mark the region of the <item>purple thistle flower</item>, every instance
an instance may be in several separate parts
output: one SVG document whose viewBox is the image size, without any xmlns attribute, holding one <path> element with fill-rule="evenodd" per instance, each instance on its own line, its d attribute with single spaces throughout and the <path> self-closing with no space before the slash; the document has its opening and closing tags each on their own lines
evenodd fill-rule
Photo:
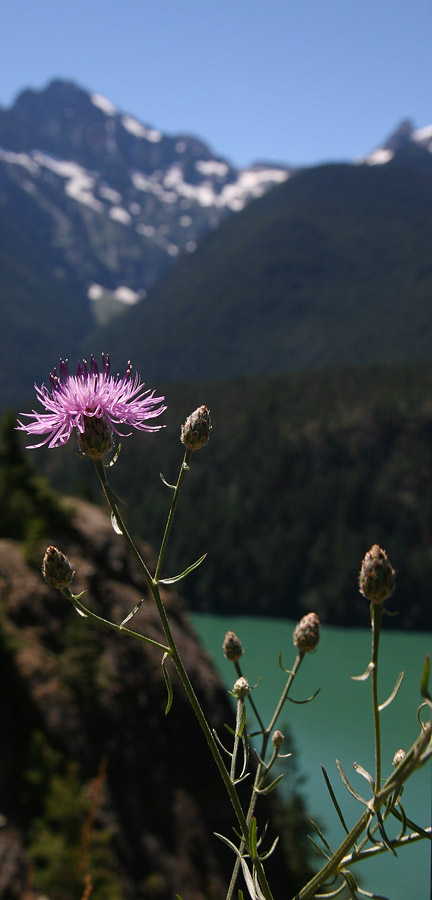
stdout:
<svg viewBox="0 0 432 900">
<path fill-rule="evenodd" d="M 59 447 L 68 441 L 74 428 L 83 435 L 92 418 L 102 419 L 109 429 L 122 436 L 132 434 L 122 435 L 116 426 L 124 424 L 142 431 L 157 431 L 164 426 L 147 424 L 147 420 L 159 416 L 167 407 L 161 404 L 165 397 L 155 397 L 153 392 L 145 391 L 138 374 L 132 377 L 132 367 L 129 361 L 124 377 L 111 376 L 109 357 L 102 354 L 102 372 L 98 367 L 92 355 L 89 372 L 86 360 L 78 364 L 76 375 L 69 375 L 68 361 L 61 360 L 59 375 L 55 369 L 50 375 L 50 390 L 43 383 L 40 388 L 35 384 L 36 393 L 46 412 L 20 413 L 33 421 L 26 424 L 18 420 L 17 430 L 21 430 L 30 435 L 46 435 L 40 443 L 29 445 L 28 450 L 48 444 L 49 448 Z"/>
</svg>

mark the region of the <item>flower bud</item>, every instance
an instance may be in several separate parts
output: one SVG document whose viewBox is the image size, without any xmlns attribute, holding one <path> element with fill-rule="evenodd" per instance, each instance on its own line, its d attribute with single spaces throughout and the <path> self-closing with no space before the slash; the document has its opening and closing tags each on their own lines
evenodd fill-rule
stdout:
<svg viewBox="0 0 432 900">
<path fill-rule="evenodd" d="M 53 546 L 49 546 L 45 553 L 42 565 L 42 573 L 45 580 L 48 585 L 54 588 L 62 589 L 68 586 L 72 580 L 74 573 L 67 557 L 59 550 Z"/>
<path fill-rule="evenodd" d="M 245 677 L 242 676 L 238 678 L 233 687 L 233 694 L 239 699 L 244 699 L 249 694 L 251 689 L 247 680 Z"/>
<path fill-rule="evenodd" d="M 317 647 L 320 636 L 320 622 L 316 613 L 310 612 L 301 619 L 298 623 L 293 634 L 293 642 L 300 652 L 311 652 Z"/>
<path fill-rule="evenodd" d="M 84 431 L 79 433 L 78 438 L 79 448 L 83 454 L 95 460 L 101 459 L 104 456 L 113 448 L 113 442 L 112 431 L 105 416 L 100 417 L 94 416 L 84 416 Z"/>
<path fill-rule="evenodd" d="M 279 730 L 277 729 L 273 732 L 272 739 L 272 743 L 274 748 L 277 749 L 281 746 L 285 739 L 285 735 Z"/>
<path fill-rule="evenodd" d="M 187 449 L 194 451 L 201 448 L 208 442 L 211 425 L 210 413 L 205 404 L 192 412 L 181 427 L 181 440 Z"/>
<path fill-rule="evenodd" d="M 393 766 L 397 767 L 403 760 L 406 756 L 406 752 L 401 748 L 394 754 L 393 761 Z"/>
<path fill-rule="evenodd" d="M 228 631 L 225 636 L 223 644 L 223 651 L 226 658 L 233 662 L 237 662 L 241 657 L 243 653 L 243 647 L 237 635 L 232 631 Z"/>
<path fill-rule="evenodd" d="M 385 551 L 380 548 L 378 544 L 374 544 L 366 554 L 363 560 L 359 577 L 359 590 L 372 604 L 380 604 L 391 596 L 395 588 L 395 572 L 391 564 Z"/>
</svg>

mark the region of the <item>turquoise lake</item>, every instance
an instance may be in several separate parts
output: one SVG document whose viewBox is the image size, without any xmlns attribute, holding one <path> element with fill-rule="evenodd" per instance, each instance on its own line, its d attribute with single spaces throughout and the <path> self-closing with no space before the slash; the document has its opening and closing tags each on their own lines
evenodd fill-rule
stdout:
<svg viewBox="0 0 432 900">
<path fill-rule="evenodd" d="M 374 769 L 373 730 L 370 697 L 370 681 L 354 683 L 349 676 L 363 673 L 370 658 L 370 632 L 366 629 L 340 629 L 324 626 L 317 652 L 305 658 L 291 692 L 292 698 L 302 700 L 321 687 L 319 695 L 305 706 L 286 703 L 277 726 L 283 731 L 285 725 L 294 739 L 294 753 L 299 774 L 305 778 L 302 788 L 311 816 L 324 824 L 326 839 L 336 848 L 344 836 L 330 799 L 319 765 L 324 764 L 349 827 L 361 813 L 362 807 L 348 794 L 339 777 L 335 762 L 339 759 L 348 778 L 358 793 L 367 796 L 367 782 L 352 769 L 355 761 L 372 773 Z M 234 666 L 223 657 L 222 642 L 228 628 L 236 632 L 242 642 L 245 652 L 241 662 L 243 672 L 251 684 L 263 679 L 254 692 L 254 700 L 264 720 L 269 721 L 284 686 L 286 678 L 277 663 L 280 650 L 285 668 L 292 666 L 295 656 L 292 638 L 295 623 L 291 621 L 249 617 L 234 617 L 229 621 L 213 615 L 192 614 L 190 618 L 228 688 L 232 687 L 236 677 Z M 379 699 L 381 703 L 390 695 L 399 672 L 406 671 L 397 698 L 381 715 L 384 778 L 390 773 L 394 752 L 400 748 L 408 749 L 418 734 L 417 708 L 421 700 L 419 689 L 420 676 L 425 655 L 432 651 L 432 634 L 387 632 L 383 629 L 380 644 Z M 358 865 L 353 870 L 363 888 L 396 900 L 430 900 L 431 842 L 422 841 L 399 851 L 397 858 L 386 854 Z M 431 824 L 431 763 L 412 776 L 404 790 L 403 803 L 407 815 L 425 828 Z M 391 836 L 396 836 L 397 822 Z"/>
</svg>

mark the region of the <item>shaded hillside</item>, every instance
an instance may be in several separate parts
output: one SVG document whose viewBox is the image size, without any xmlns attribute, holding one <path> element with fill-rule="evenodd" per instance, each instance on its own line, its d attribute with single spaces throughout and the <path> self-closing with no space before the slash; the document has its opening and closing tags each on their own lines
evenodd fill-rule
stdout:
<svg viewBox="0 0 432 900">
<path fill-rule="evenodd" d="M 432 367 L 405 368 L 352 368 L 189 387 L 166 387 L 168 411 L 163 415 L 168 427 L 159 434 L 125 439 L 118 463 L 110 472 L 114 489 L 129 502 L 129 517 L 138 533 L 157 542 L 161 536 L 170 498 L 158 475 L 161 471 L 169 482 L 175 481 L 182 456 L 178 427 L 190 410 L 205 401 L 212 411 L 213 428 L 208 446 L 194 455 L 178 509 L 166 561 L 166 575 L 173 575 L 207 551 L 205 563 L 181 586 L 185 601 L 191 608 L 220 613 L 258 613 L 295 618 L 314 608 L 325 621 L 338 625 L 368 624 L 368 609 L 356 586 L 361 557 L 375 541 L 386 549 L 398 573 L 397 609 L 401 610 L 392 627 L 432 628 L 429 589 L 432 577 Z M 40 456 L 56 481 L 62 480 L 100 500 L 91 465 L 77 459 L 72 445 L 64 450 L 48 451 Z"/>
<path fill-rule="evenodd" d="M 51 215 L 47 209 L 36 211 L 31 196 L 16 185 L 8 183 L 6 192 L 4 174 L 0 168 L 0 257 L 1 289 L 0 297 L 2 370 L 0 401 L 1 406 L 12 403 L 24 392 L 25 386 L 47 377 L 47 359 L 77 354 L 79 345 L 92 323 L 90 309 L 77 279 L 66 275 L 62 267 L 61 249 L 49 247 L 49 237 L 51 229 Z"/>
<path fill-rule="evenodd" d="M 0 882 L 4 897 L 21 899 L 34 880 L 39 894 L 54 900 L 80 900 L 86 875 L 91 874 L 94 900 L 171 900 L 176 890 L 189 900 L 223 900 L 233 858 L 213 834 L 215 830 L 231 834 L 232 810 L 222 791 L 213 763 L 180 684 L 174 679 L 174 704 L 165 719 L 166 691 L 161 671 L 160 653 L 154 648 L 93 627 L 80 618 L 61 595 L 45 585 L 38 569 L 27 564 L 52 540 L 68 553 L 76 572 L 75 589 L 86 591 L 86 603 L 102 615 L 120 622 L 147 591 L 131 557 L 103 511 L 87 503 L 74 501 L 61 526 L 57 518 L 49 515 L 30 546 L 24 521 L 21 536 L 18 532 L 19 514 L 10 513 L 21 542 L 0 538 L 0 715 L 3 727 L 0 745 L 0 858 L 10 860 Z M 220 729 L 233 715 L 226 693 L 172 591 L 164 596 L 175 637 L 197 692 L 213 727 Z M 279 893 L 296 891 L 297 878 L 303 878 L 304 858 L 293 852 L 293 832 L 304 850 L 303 802 L 295 790 L 284 815 L 286 830 L 283 839 L 285 854 L 274 858 L 272 878 Z M 160 640 L 161 628 L 153 605 L 147 598 L 135 620 L 136 628 Z M 25 479 L 30 490 L 26 525 L 43 514 L 45 500 L 28 470 Z M 152 550 L 143 544 L 144 559 L 152 566 Z M 8 467 L 14 484 L 15 462 L 10 459 Z M 271 810 L 262 806 L 263 817 Z M 6 461 L 2 452 L 0 471 Z M 288 865 L 298 869 L 289 874 Z"/>
<path fill-rule="evenodd" d="M 432 168 L 427 151 L 415 150 L 424 156 L 425 171 L 412 169 L 401 152 L 388 166 L 325 166 L 298 173 L 205 238 L 192 257 L 181 260 L 140 306 L 130 310 L 116 326 L 94 336 L 90 346 L 93 352 L 109 347 L 122 359 L 130 359 L 153 380 L 176 381 L 219 379 L 241 374 L 257 374 L 348 363 L 426 361 L 432 354 L 430 233 L 432 229 Z"/>
</svg>

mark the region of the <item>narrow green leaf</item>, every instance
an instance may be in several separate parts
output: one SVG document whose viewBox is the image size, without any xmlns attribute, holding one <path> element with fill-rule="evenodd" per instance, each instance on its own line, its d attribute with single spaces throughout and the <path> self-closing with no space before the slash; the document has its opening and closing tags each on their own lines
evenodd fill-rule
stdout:
<svg viewBox="0 0 432 900">
<path fill-rule="evenodd" d="M 251 820 L 249 830 L 249 851 L 252 858 L 256 858 L 257 854 L 257 828 L 256 817 L 254 816 Z"/>
<path fill-rule="evenodd" d="M 112 489 L 110 485 L 105 484 L 106 493 L 110 500 L 110 502 L 120 508 L 126 509 L 127 505 L 125 501 L 121 500 L 115 493 Z"/>
<path fill-rule="evenodd" d="M 77 612 L 79 616 L 86 618 L 88 617 L 88 614 L 81 609 L 75 605 L 74 604 L 74 608 L 76 612 Z"/>
<path fill-rule="evenodd" d="M 254 868 L 253 876 L 253 880 L 255 892 L 257 899 L 258 900 L 265 900 L 264 894 L 262 892 L 259 884 L 258 875 L 255 869 Z"/>
<path fill-rule="evenodd" d="M 233 753 L 229 751 L 224 745 L 220 739 L 215 729 L 212 729 L 212 731 L 214 738 L 222 751 L 224 751 L 228 756 L 232 758 Z"/>
<path fill-rule="evenodd" d="M 313 845 L 317 851 L 317 852 L 323 856 L 329 861 L 330 857 L 323 849 L 315 840 L 312 836 L 308 834 L 307 836 L 309 840 Z"/>
<path fill-rule="evenodd" d="M 71 594 L 71 598 L 74 600 L 78 600 L 79 602 L 86 592 L 87 591 L 83 590 L 77 595 L 75 595 Z"/>
<path fill-rule="evenodd" d="M 324 845 L 332 856 L 333 852 L 333 851 L 331 847 L 325 837 L 322 831 L 316 822 L 312 819 L 309 820 L 317 832 Z"/>
<path fill-rule="evenodd" d="M 122 447 L 122 446 L 121 442 L 120 442 L 114 456 L 110 462 L 104 467 L 108 468 L 112 468 L 116 463 L 119 457 Z"/>
<path fill-rule="evenodd" d="M 196 562 L 191 565 L 180 574 L 176 576 L 169 578 L 164 579 L 160 579 L 160 583 L 168 585 L 175 583 L 183 579 L 191 572 L 197 568 L 203 561 L 206 558 L 207 554 L 202 555 Z"/>
<path fill-rule="evenodd" d="M 128 621 L 129 621 L 133 618 L 140 608 L 143 602 L 144 602 L 144 598 L 141 598 L 138 602 L 134 608 L 120 624 L 120 628 L 124 628 L 124 627 Z"/>
<path fill-rule="evenodd" d="M 167 482 L 163 474 L 161 473 L 160 472 L 160 477 L 164 485 L 166 486 L 170 489 L 175 490 L 176 488 L 176 486 L 171 484 Z"/>
<path fill-rule="evenodd" d="M 235 736 L 235 729 L 234 729 L 226 723 L 224 723 L 224 727 L 234 738 Z"/>
<path fill-rule="evenodd" d="M 291 697 L 288 694 L 287 699 L 291 702 L 300 705 L 306 704 L 312 701 L 319 693 L 321 689 L 319 687 L 314 693 L 306 699 L 304 700 L 296 700 Z"/>
<path fill-rule="evenodd" d="M 351 676 L 351 680 L 360 681 L 366 681 L 368 678 L 371 672 L 374 667 L 374 662 L 370 661 L 367 668 L 363 674 L 358 676 Z"/>
<path fill-rule="evenodd" d="M 358 887 L 357 882 L 353 874 L 347 869 L 343 869 L 341 872 L 342 877 L 344 878 L 349 889 L 352 900 L 356 900 L 356 894 Z"/>
<path fill-rule="evenodd" d="M 319 893 L 315 894 L 316 900 L 330 900 L 330 898 L 334 898 L 341 894 L 345 889 L 346 885 L 344 881 L 333 891 L 326 893 Z"/>
<path fill-rule="evenodd" d="M 234 852 L 237 857 L 240 857 L 240 854 L 238 848 L 227 838 L 225 836 L 215 832 L 215 836 L 217 837 L 229 847 Z"/>
<path fill-rule="evenodd" d="M 244 900 L 244 895 L 242 890 L 240 888 L 238 891 L 238 900 Z"/>
<path fill-rule="evenodd" d="M 430 701 L 432 699 L 430 694 L 428 685 L 430 673 L 430 657 L 427 653 L 425 660 L 421 677 L 421 682 L 420 687 L 421 695 L 426 699 Z"/>
<path fill-rule="evenodd" d="M 381 895 L 377 895 L 376 893 L 372 893 L 360 888 L 361 887 L 357 887 L 357 892 L 358 894 L 367 898 L 370 898 L 370 900 L 390 900 L 390 898 L 386 895 L 387 896 Z"/>
<path fill-rule="evenodd" d="M 245 860 L 241 857 L 241 863 L 243 874 L 249 894 L 252 900 L 257 900 L 257 896 L 255 890 L 255 889 L 251 875 Z"/>
<path fill-rule="evenodd" d="M 373 791 L 375 790 L 375 785 L 374 780 L 371 774 L 364 769 L 361 765 L 354 762 L 353 765 L 354 770 L 360 775 L 366 779 Z"/>
<path fill-rule="evenodd" d="M 381 844 L 380 840 L 377 840 L 374 835 L 376 830 L 378 829 L 378 823 L 374 823 L 373 826 L 370 822 L 367 828 L 367 836 L 369 840 L 372 844 L 376 846 Z"/>
<path fill-rule="evenodd" d="M 282 651 L 279 651 L 278 659 L 280 668 L 285 674 L 289 675 L 293 675 L 294 673 L 290 670 L 285 668 L 282 663 Z"/>
<path fill-rule="evenodd" d="M 336 764 L 341 778 L 345 786 L 351 795 L 361 803 L 365 806 L 368 806 L 368 802 L 357 793 L 351 785 L 347 778 L 341 765 L 339 761 L 340 760 L 336 760 Z"/>
<path fill-rule="evenodd" d="M 162 667 L 165 681 L 168 695 L 167 704 L 165 710 L 165 717 L 169 712 L 170 711 L 173 699 L 173 692 L 170 677 L 167 669 L 165 665 L 165 659 L 170 655 L 167 653 L 165 653 L 162 660 Z"/>
<path fill-rule="evenodd" d="M 241 719 L 237 737 L 238 735 L 239 739 L 242 736 L 246 720 L 246 707 L 244 703 L 243 703 Z"/>
<path fill-rule="evenodd" d="M 248 778 L 249 778 L 250 774 L 248 771 L 246 774 L 243 774 L 237 778 L 233 781 L 233 784 L 236 785 L 242 782 Z"/>
<path fill-rule="evenodd" d="M 394 686 L 393 690 L 389 696 L 386 701 L 379 705 L 378 709 L 380 712 L 390 705 L 396 696 L 398 692 L 404 676 L 403 670 L 399 675 Z"/>
<path fill-rule="evenodd" d="M 383 843 L 386 848 L 397 858 L 397 854 L 388 837 L 387 836 L 384 826 L 384 823 L 380 812 L 378 810 L 376 813 L 380 835 Z"/>
<path fill-rule="evenodd" d="M 260 858 L 261 862 L 262 862 L 268 859 L 273 853 L 277 845 L 279 840 L 279 836 L 277 836 L 269 850 L 264 854 L 260 855 Z"/>
<path fill-rule="evenodd" d="M 255 788 L 256 792 L 262 795 L 266 795 L 270 794 L 284 777 L 284 773 L 282 773 L 269 785 L 261 789 Z"/>
<path fill-rule="evenodd" d="M 245 775 L 244 774 L 246 771 L 249 759 L 249 746 L 243 734 L 241 738 L 242 743 L 243 757 L 243 764 L 240 776 L 243 780 L 243 777 L 247 777 L 249 773 Z"/>
<path fill-rule="evenodd" d="M 111 513 L 111 524 L 113 529 L 116 534 L 120 535 L 122 534 L 122 530 L 114 514 L 115 513 Z"/>
</svg>

